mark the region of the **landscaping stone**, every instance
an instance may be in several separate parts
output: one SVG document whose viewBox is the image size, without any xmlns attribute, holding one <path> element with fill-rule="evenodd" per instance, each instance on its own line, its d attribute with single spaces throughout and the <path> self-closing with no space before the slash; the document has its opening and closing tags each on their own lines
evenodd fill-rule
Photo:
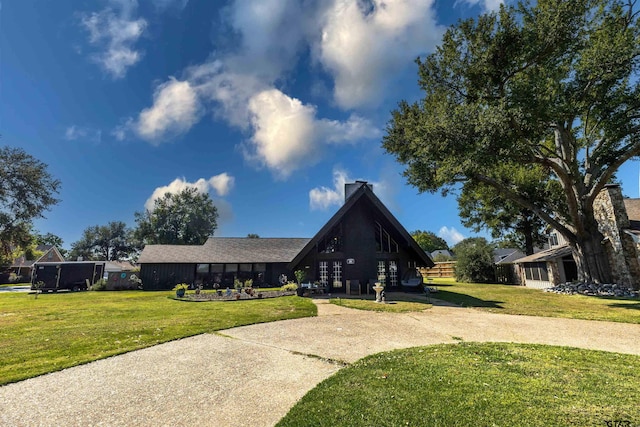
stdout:
<svg viewBox="0 0 640 427">
<path fill-rule="evenodd" d="M 242 300 L 263 299 L 295 295 L 296 291 L 258 291 L 257 290 L 248 293 L 244 292 L 232 293 L 228 295 L 221 292 L 206 292 L 202 291 L 198 294 L 194 293 L 188 293 L 182 298 L 183 300 L 204 301 L 229 301 Z"/>
<path fill-rule="evenodd" d="M 576 283 L 568 282 L 566 283 L 559 284 L 553 287 L 544 289 L 545 292 L 551 292 L 559 294 L 569 294 L 567 295 L 580 294 L 590 296 L 607 296 L 633 298 L 640 298 L 640 291 L 635 291 L 623 285 L 615 284 L 604 284 L 582 283 Z"/>
</svg>

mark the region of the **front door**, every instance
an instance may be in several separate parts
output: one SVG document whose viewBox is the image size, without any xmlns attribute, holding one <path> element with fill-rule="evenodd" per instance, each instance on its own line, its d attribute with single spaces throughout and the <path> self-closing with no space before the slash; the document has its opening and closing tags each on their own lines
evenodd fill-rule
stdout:
<svg viewBox="0 0 640 427">
<path fill-rule="evenodd" d="M 398 260 L 378 260 L 378 280 L 381 284 L 387 288 L 392 289 L 398 288 L 399 284 Z"/>
<path fill-rule="evenodd" d="M 322 286 L 326 286 L 329 292 L 344 292 L 344 284 L 342 270 L 343 267 L 342 260 L 328 260 L 326 261 L 320 261 L 318 270 L 319 274 L 319 280 Z"/>
</svg>

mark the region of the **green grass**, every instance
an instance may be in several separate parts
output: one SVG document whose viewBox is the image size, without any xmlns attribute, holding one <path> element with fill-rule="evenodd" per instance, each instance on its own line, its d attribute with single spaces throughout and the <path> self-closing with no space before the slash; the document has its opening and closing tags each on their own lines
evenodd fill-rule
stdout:
<svg viewBox="0 0 640 427">
<path fill-rule="evenodd" d="M 0 293 L 0 385 L 21 380 L 76 365 L 181 338 L 237 326 L 317 315 L 317 308 L 310 300 L 296 297 L 287 297 L 259 300 L 231 302 L 211 302 L 195 304 L 169 299 L 175 292 L 155 292 L 130 291 L 126 292 L 94 292 L 43 294 L 36 297 L 23 293 Z"/>
<path fill-rule="evenodd" d="M 422 301 L 418 301 L 417 299 L 407 298 L 400 298 L 394 297 L 394 301 L 384 304 L 380 303 L 376 303 L 374 299 L 334 298 L 330 299 L 330 303 L 344 307 L 370 311 L 403 313 L 408 312 L 416 312 L 425 310 L 430 308 L 433 306 L 427 302 L 423 296 Z"/>
<path fill-rule="evenodd" d="M 640 300 L 636 299 L 605 297 L 595 297 L 579 295 L 563 295 L 545 292 L 535 289 L 511 285 L 459 283 L 452 280 L 435 279 L 429 285 L 438 288 L 438 293 L 432 294 L 432 297 L 468 307 L 474 307 L 482 310 L 499 313 L 510 314 L 597 320 L 632 323 L 640 323 Z"/>
<path fill-rule="evenodd" d="M 303 397 L 277 425 L 281 427 L 290 426 L 434 426 L 589 426 L 612 425 L 614 420 L 623 421 L 625 425 L 640 425 L 640 406 L 636 404 L 640 389 L 637 373 L 640 369 L 640 357 L 612 353 L 539 345 L 461 343 L 408 349 L 378 354 L 364 358 L 327 379 Z"/>
</svg>

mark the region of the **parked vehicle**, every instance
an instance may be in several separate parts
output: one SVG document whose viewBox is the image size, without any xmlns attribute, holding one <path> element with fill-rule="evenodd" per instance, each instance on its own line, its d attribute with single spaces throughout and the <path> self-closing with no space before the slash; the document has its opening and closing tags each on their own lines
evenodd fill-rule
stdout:
<svg viewBox="0 0 640 427">
<path fill-rule="evenodd" d="M 42 292 L 63 290 L 79 291 L 86 290 L 98 280 L 102 278 L 105 265 L 105 261 L 77 261 L 75 262 L 36 262 L 33 267 L 33 273 L 31 285 L 32 290 L 36 289 L 39 282 L 44 284 L 39 288 Z"/>
</svg>

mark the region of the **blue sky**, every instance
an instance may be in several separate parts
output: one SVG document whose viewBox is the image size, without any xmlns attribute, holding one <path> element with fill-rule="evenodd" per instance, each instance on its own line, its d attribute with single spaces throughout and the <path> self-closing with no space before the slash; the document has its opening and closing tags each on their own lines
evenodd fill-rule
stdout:
<svg viewBox="0 0 640 427">
<path fill-rule="evenodd" d="M 380 146 L 390 112 L 400 99 L 418 99 L 415 58 L 432 52 L 447 25 L 498 6 L 499 0 L 350 0 L 133 0 L 19 0 L 0 3 L 0 131 L 3 145 L 18 146 L 49 165 L 51 174 L 62 181 L 61 202 L 34 224 L 41 233 L 51 232 L 63 238 L 66 249 L 81 236 L 85 228 L 118 220 L 134 226 L 134 213 L 152 205 L 154 197 L 192 185 L 210 194 L 221 212 L 216 236 L 312 237 L 341 205 L 344 182 L 362 179 L 373 183 L 375 191 L 408 230 L 431 230 L 452 243 L 475 234 L 461 226 L 454 197 L 419 193 L 405 183 L 401 167 Z M 625 195 L 638 198 L 638 163 L 630 162 L 618 173 Z"/>
</svg>

